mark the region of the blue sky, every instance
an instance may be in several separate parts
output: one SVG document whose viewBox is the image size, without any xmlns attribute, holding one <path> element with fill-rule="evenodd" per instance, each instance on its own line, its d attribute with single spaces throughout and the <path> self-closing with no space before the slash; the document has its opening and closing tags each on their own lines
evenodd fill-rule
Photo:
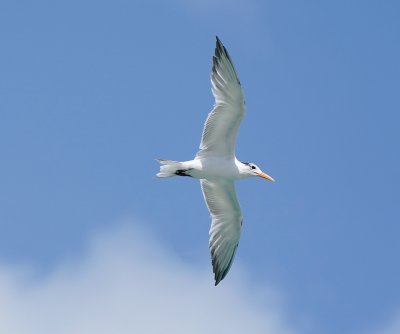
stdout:
<svg viewBox="0 0 400 334">
<path fill-rule="evenodd" d="M 188 0 L 135 2 L 127 1 L 5 1 L 0 4 L 0 221 L 0 291 L 4 297 L 0 317 L 17 320 L 7 325 L 8 332 L 26 333 L 16 325 L 23 314 L 44 321 L 28 323 L 38 333 L 54 332 L 58 322 L 48 324 L 45 315 L 58 304 L 45 296 L 50 295 L 73 306 L 77 296 L 93 281 L 94 292 L 87 295 L 88 305 L 122 305 L 131 310 L 151 298 L 151 306 L 163 302 L 167 308 L 185 311 L 184 305 L 198 301 L 185 328 L 190 331 L 208 322 L 195 314 L 214 310 L 211 300 L 227 311 L 217 324 L 225 331 L 237 315 L 231 305 L 249 316 L 232 328 L 238 330 L 254 325 L 253 333 L 357 333 L 388 334 L 400 332 L 399 206 L 400 40 L 399 4 L 395 1 L 266 1 Z M 247 115 L 240 130 L 237 153 L 240 160 L 254 162 L 278 181 L 274 184 L 251 179 L 236 184 L 244 216 L 244 228 L 234 267 L 221 285 L 214 289 L 208 250 L 209 217 L 197 181 L 184 178 L 158 180 L 154 176 L 158 168 L 154 158 L 191 159 L 197 150 L 203 123 L 213 104 L 209 76 L 216 35 L 220 37 L 233 58 L 246 95 Z M 127 331 L 140 328 L 131 323 L 132 314 L 122 319 L 111 316 L 105 329 Z M 72 315 L 70 334 L 84 330 L 78 314 Z M 113 312 L 100 307 L 84 317 L 89 320 Z M 135 295 L 139 301 L 127 300 L 112 283 Z M 67 305 L 53 318 L 68 321 L 61 315 L 71 313 Z M 108 280 L 100 280 L 98 273 L 116 273 Z M 147 311 L 159 318 L 163 309 Z M 211 299 L 194 295 L 196 288 Z M 155 333 L 143 323 L 142 332 Z M 130 278 L 120 283 L 119 276 Z M 106 240 L 95 247 L 97 239 Z"/>
</svg>

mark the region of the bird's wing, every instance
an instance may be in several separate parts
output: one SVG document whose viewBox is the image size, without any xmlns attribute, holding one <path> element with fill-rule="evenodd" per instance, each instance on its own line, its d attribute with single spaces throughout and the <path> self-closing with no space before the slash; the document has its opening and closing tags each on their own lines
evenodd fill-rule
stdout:
<svg viewBox="0 0 400 334">
<path fill-rule="evenodd" d="M 196 158 L 200 158 L 204 156 L 225 156 L 231 158 L 235 156 L 235 145 L 238 129 L 245 113 L 245 102 L 243 92 L 233 64 L 227 51 L 217 36 L 216 45 L 211 77 L 212 88 L 212 92 L 215 98 L 215 104 L 213 109 L 209 114 L 205 123 L 200 146 L 200 150 L 197 154 Z"/>
<path fill-rule="evenodd" d="M 210 232 L 209 246 L 211 253 L 213 270 L 215 277 L 215 285 L 217 285 L 227 274 L 232 264 L 239 241 L 242 222 L 242 214 L 240 206 L 236 196 L 235 189 L 233 181 L 222 180 L 214 181 L 200 179 L 203 195 L 211 215 L 212 221 Z"/>
</svg>

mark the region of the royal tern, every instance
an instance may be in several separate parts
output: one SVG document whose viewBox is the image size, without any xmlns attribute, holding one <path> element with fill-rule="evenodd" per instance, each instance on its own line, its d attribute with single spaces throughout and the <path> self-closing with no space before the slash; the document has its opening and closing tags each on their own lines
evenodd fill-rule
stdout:
<svg viewBox="0 0 400 334">
<path fill-rule="evenodd" d="M 215 98 L 215 104 L 208 116 L 204 126 L 199 150 L 193 160 L 181 162 L 168 160 L 158 160 L 161 165 L 157 177 L 187 176 L 199 179 L 204 198 L 212 219 L 210 231 L 209 247 L 211 252 L 212 263 L 216 286 L 226 276 L 232 264 L 239 241 L 242 224 L 242 212 L 236 196 L 234 181 L 240 179 L 257 176 L 274 182 L 272 177 L 265 173 L 254 163 L 240 162 L 235 155 L 235 145 L 238 129 L 245 114 L 245 101 L 240 82 L 230 56 L 217 36 L 211 76 L 212 92 Z"/>
</svg>

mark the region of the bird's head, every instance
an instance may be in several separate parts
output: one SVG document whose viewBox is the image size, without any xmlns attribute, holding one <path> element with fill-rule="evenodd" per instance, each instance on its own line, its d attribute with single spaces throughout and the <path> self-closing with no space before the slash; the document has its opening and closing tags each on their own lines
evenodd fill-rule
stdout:
<svg viewBox="0 0 400 334">
<path fill-rule="evenodd" d="M 251 177 L 252 176 L 257 176 L 265 179 L 271 181 L 275 182 L 275 180 L 270 176 L 262 171 L 258 166 L 253 163 L 243 163 L 244 167 L 242 172 L 247 176 Z"/>
</svg>

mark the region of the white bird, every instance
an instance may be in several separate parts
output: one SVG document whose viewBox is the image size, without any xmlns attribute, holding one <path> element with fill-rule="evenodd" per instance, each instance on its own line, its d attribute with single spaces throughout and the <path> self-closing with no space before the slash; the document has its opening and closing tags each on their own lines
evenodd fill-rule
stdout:
<svg viewBox="0 0 400 334">
<path fill-rule="evenodd" d="M 209 114 L 205 123 L 200 144 L 200 149 L 193 160 L 181 162 L 166 160 L 158 160 L 161 165 L 157 177 L 187 176 L 200 179 L 201 189 L 212 219 L 210 231 L 209 247 L 211 252 L 213 270 L 215 277 L 215 286 L 227 275 L 232 264 L 239 241 L 242 224 L 242 212 L 236 196 L 234 181 L 240 179 L 257 176 L 271 181 L 275 180 L 253 163 L 241 162 L 235 157 L 235 145 L 238 129 L 245 114 L 245 100 L 241 85 L 230 56 L 217 36 L 211 76 L 212 92 L 215 98 L 215 104 L 213 109 Z"/>
</svg>

